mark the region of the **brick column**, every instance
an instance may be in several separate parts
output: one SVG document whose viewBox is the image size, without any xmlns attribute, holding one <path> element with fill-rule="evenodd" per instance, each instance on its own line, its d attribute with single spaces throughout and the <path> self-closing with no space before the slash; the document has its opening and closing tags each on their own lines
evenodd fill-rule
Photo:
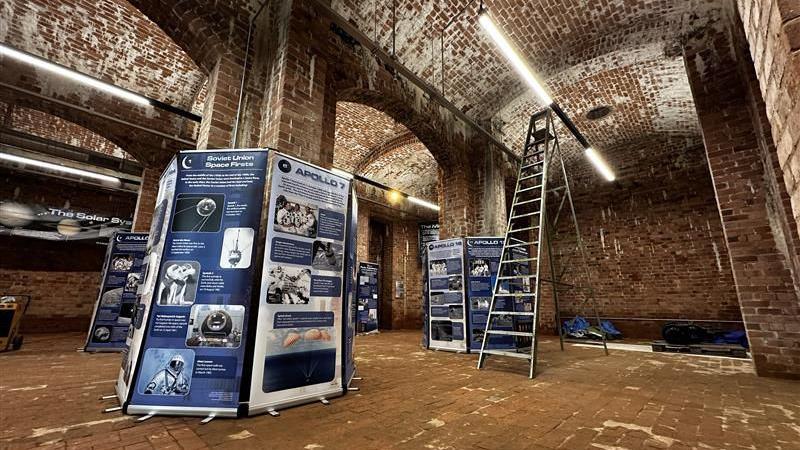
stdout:
<svg viewBox="0 0 800 450">
<path fill-rule="evenodd" d="M 137 232 L 148 232 L 150 227 L 155 206 L 155 202 L 158 192 L 158 183 L 164 168 L 145 168 L 142 173 L 141 182 L 134 215 L 132 231 Z"/>
<path fill-rule="evenodd" d="M 440 187 L 438 204 L 440 208 L 439 212 L 440 238 L 445 239 L 475 235 L 478 233 L 478 219 L 476 215 L 476 197 L 473 183 L 475 179 L 471 171 L 461 167 L 443 167 L 439 166 L 439 183 Z"/>
<path fill-rule="evenodd" d="M 242 66 L 243 60 L 227 55 L 218 59 L 208 79 L 208 89 L 197 141 L 198 149 L 215 148 L 229 148 L 231 144 L 232 133 L 235 120 L 241 84 Z"/>
<path fill-rule="evenodd" d="M 709 30 L 709 35 L 688 43 L 684 54 L 690 84 L 693 92 L 727 245 L 738 297 L 758 375 L 800 378 L 800 303 L 787 256 L 777 243 L 786 240 L 779 232 L 778 217 L 770 204 L 762 152 L 758 142 L 753 102 L 748 101 L 747 81 L 742 74 L 742 60 L 731 57 L 735 45 L 725 30 L 717 31 Z"/>
</svg>

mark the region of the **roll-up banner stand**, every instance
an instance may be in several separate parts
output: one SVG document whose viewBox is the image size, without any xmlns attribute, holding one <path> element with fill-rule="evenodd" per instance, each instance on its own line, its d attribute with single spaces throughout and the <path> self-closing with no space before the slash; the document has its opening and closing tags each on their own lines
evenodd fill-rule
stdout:
<svg viewBox="0 0 800 450">
<path fill-rule="evenodd" d="M 458 238 L 432 242 L 428 244 L 427 251 L 428 286 L 428 324 L 429 348 L 433 349 L 463 352 L 468 351 L 467 340 L 467 324 L 464 289 L 464 239 Z"/>
<path fill-rule="evenodd" d="M 344 297 L 345 303 L 343 307 L 346 313 L 343 360 L 345 386 L 343 390 L 347 390 L 356 372 L 354 349 L 356 329 L 357 309 L 358 305 L 356 291 L 358 286 L 356 269 L 358 201 L 354 187 L 350 186 L 350 204 L 348 222 L 348 237 L 345 247 L 346 257 L 346 264 Z"/>
<path fill-rule="evenodd" d="M 125 349 L 128 332 L 135 311 L 136 295 L 142 275 L 141 271 L 147 245 L 148 233 L 134 233 L 118 231 L 112 235 L 107 248 L 100 287 L 84 349 L 88 352 L 105 352 L 114 351 L 119 352 Z"/>
<path fill-rule="evenodd" d="M 161 186 L 151 233 L 161 233 L 150 247 L 148 275 L 142 294 L 147 300 L 144 326 L 134 331 L 137 355 L 123 410 L 131 414 L 152 414 L 236 416 L 239 405 L 249 310 L 251 306 L 253 278 L 257 271 L 254 248 L 261 224 L 268 150 L 203 150 L 179 152 L 171 167 L 175 170 L 172 186 Z"/>
<path fill-rule="evenodd" d="M 363 333 L 373 332 L 378 330 L 379 304 L 379 273 L 380 267 L 377 263 L 359 262 L 357 296 L 358 305 L 357 326 L 358 332 Z"/>
<path fill-rule="evenodd" d="M 271 162 L 268 219 L 256 334 L 248 409 L 249 415 L 341 395 L 345 387 L 343 368 L 344 337 L 343 284 L 346 237 L 350 234 L 347 216 L 351 196 L 349 180 L 320 168 L 280 154 L 274 154 Z"/>
<path fill-rule="evenodd" d="M 129 395 L 131 391 L 133 375 L 138 366 L 141 344 L 146 330 L 145 326 L 149 317 L 151 301 L 157 287 L 157 276 L 164 250 L 164 244 L 169 224 L 168 215 L 171 215 L 177 178 L 177 159 L 173 158 L 161 176 L 149 233 L 148 240 L 142 267 L 143 279 L 137 291 L 135 308 L 132 323 L 129 329 L 120 369 L 116 385 L 116 392 L 120 405 L 125 405 L 128 401 Z"/>
</svg>

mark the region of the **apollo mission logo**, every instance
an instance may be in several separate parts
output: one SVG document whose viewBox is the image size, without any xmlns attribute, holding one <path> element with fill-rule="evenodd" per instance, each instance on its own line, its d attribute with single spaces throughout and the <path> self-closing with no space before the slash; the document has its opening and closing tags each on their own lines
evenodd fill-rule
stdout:
<svg viewBox="0 0 800 450">
<path fill-rule="evenodd" d="M 292 167 L 290 163 L 286 160 L 280 160 L 278 163 L 278 168 L 284 173 L 288 173 L 291 171 Z"/>
</svg>

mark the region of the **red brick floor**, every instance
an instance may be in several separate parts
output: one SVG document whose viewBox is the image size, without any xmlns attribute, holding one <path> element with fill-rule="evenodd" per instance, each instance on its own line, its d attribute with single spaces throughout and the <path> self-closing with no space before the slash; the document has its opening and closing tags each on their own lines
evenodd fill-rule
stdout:
<svg viewBox="0 0 800 450">
<path fill-rule="evenodd" d="M 194 449 L 210 447 L 242 450 L 252 448 L 279 449 L 536 449 L 553 448 L 584 449 L 695 448 L 800 449 L 800 383 L 755 377 L 750 361 L 618 351 L 605 358 L 599 349 L 568 346 L 563 354 L 552 338 L 541 345 L 541 373 L 533 382 L 522 375 L 524 362 L 490 364 L 492 370 L 476 371 L 474 356 L 420 350 L 418 332 L 390 332 L 356 339 L 361 391 L 333 400 L 330 406 L 311 404 L 283 411 L 280 418 L 265 416 L 238 420 L 218 419 L 201 426 L 197 418 L 154 418 L 140 424 L 119 413 L 101 414 L 100 395 L 112 393 L 120 355 L 78 353 L 73 350 L 82 343 L 82 336 L 74 334 L 29 336 L 22 351 L 0 355 L 0 448 L 57 448 Z"/>
</svg>

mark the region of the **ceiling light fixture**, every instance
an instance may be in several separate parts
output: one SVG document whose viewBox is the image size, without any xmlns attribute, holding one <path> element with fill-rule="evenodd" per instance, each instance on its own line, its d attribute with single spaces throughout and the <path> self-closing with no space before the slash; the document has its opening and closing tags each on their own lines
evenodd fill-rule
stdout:
<svg viewBox="0 0 800 450">
<path fill-rule="evenodd" d="M 605 162 L 600 156 L 593 148 L 590 147 L 585 149 L 585 155 L 606 180 L 610 182 L 615 180 L 615 176 L 614 174 Z"/>
<path fill-rule="evenodd" d="M 336 168 L 332 168 L 330 171 L 339 176 L 352 180 L 358 180 L 383 190 L 387 191 L 387 199 L 390 203 L 395 204 L 400 202 L 404 198 L 408 200 L 411 203 L 437 211 L 441 209 L 438 205 L 397 190 L 365 177 L 358 175 Z"/>
<path fill-rule="evenodd" d="M 4 44 L 0 43 L 0 55 L 6 56 L 19 61 L 64 77 L 134 103 L 141 105 L 151 105 L 151 101 L 147 98 L 138 94 L 102 81 L 71 69 L 51 62 L 37 56 L 15 49 Z"/>
<path fill-rule="evenodd" d="M 3 160 L 19 164 L 28 165 L 69 174 L 108 182 L 117 184 L 122 183 L 120 179 L 115 177 L 57 164 L 0 152 L 0 160 Z"/>
<path fill-rule="evenodd" d="M 613 181 L 615 177 L 612 171 L 599 154 L 589 146 L 588 142 L 569 118 L 552 98 L 536 77 L 526 62 L 495 24 L 487 10 L 481 5 L 478 15 L 478 21 L 503 54 L 526 83 L 533 91 L 543 105 L 552 109 L 581 144 L 584 148 L 586 156 L 606 180 Z"/>
<path fill-rule="evenodd" d="M 422 199 L 411 196 L 408 196 L 407 198 L 409 202 L 424 207 L 437 211 L 439 212 L 440 208 L 439 206 L 435 204 Z"/>
</svg>

